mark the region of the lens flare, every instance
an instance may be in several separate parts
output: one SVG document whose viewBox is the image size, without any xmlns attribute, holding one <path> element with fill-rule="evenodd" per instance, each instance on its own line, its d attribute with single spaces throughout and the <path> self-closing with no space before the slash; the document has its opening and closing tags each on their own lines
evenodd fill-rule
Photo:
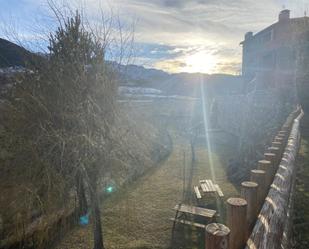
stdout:
<svg viewBox="0 0 309 249">
<path fill-rule="evenodd" d="M 114 191 L 114 187 L 112 186 L 108 186 L 106 189 L 107 194 L 108 193 L 112 193 Z"/>
</svg>

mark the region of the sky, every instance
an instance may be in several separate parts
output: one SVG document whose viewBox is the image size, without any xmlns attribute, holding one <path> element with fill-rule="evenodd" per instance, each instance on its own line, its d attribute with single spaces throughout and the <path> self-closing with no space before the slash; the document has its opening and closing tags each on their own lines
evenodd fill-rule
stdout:
<svg viewBox="0 0 309 249">
<path fill-rule="evenodd" d="M 75 9 L 82 6 L 89 22 L 96 24 L 101 22 L 103 12 L 107 21 L 109 16 L 116 16 L 117 21 L 113 23 L 114 28 L 121 27 L 123 38 L 127 38 L 129 45 L 125 46 L 132 63 L 151 68 L 161 69 L 173 73 L 182 72 L 220 73 L 239 74 L 241 69 L 241 57 L 242 53 L 240 43 L 243 39 L 245 33 L 249 31 L 257 32 L 277 21 L 279 12 L 284 8 L 290 9 L 292 17 L 304 16 L 305 11 L 309 12 L 309 0 L 108 0 L 53 0 L 61 9 L 69 3 L 71 8 Z M 46 34 L 56 29 L 55 19 L 49 8 L 46 0 L 0 0 L 0 37 L 19 38 L 23 43 L 31 48 L 46 50 Z M 114 57 L 119 56 L 119 46 L 115 42 L 110 50 Z M 130 43 L 134 34 L 134 43 Z"/>
</svg>

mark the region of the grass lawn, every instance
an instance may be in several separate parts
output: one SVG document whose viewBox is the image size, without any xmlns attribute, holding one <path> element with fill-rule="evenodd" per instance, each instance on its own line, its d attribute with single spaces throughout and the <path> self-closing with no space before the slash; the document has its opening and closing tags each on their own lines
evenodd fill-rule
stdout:
<svg viewBox="0 0 309 249">
<path fill-rule="evenodd" d="M 120 249 L 170 248 L 172 224 L 168 219 L 174 217 L 175 213 L 172 209 L 175 205 L 181 202 L 183 197 L 184 175 L 188 176 L 190 162 L 189 145 L 187 142 L 178 138 L 174 138 L 174 150 L 168 159 L 156 168 L 152 170 L 132 184 L 128 186 L 124 189 L 114 194 L 104 202 L 102 209 L 102 215 L 104 230 L 104 239 L 106 248 L 111 249 L 115 248 Z M 207 151 L 206 146 L 200 145 L 197 149 L 197 161 L 195 167 L 193 179 L 193 184 L 198 184 L 199 179 L 207 179 L 214 175 L 214 181 L 220 185 L 225 195 L 224 200 L 229 197 L 238 195 L 238 191 L 232 184 L 228 182 L 225 171 L 228 159 L 232 157 L 233 152 L 233 147 L 220 145 L 212 152 Z M 69 233 L 55 249 L 63 249 L 92 248 L 92 236 L 91 225 L 84 227 L 78 227 Z M 182 246 L 176 248 L 198 248 L 201 243 L 201 236 L 196 232 L 190 232 L 189 229 L 179 229 L 178 226 L 176 238 L 183 240 L 187 235 L 190 239 L 186 241 L 193 241 L 199 238 L 196 244 L 188 244 L 181 242 Z M 184 150 L 186 153 L 186 170 L 184 170 Z M 222 218 L 225 212 L 221 212 Z M 214 167 L 209 167 L 211 163 Z"/>
</svg>

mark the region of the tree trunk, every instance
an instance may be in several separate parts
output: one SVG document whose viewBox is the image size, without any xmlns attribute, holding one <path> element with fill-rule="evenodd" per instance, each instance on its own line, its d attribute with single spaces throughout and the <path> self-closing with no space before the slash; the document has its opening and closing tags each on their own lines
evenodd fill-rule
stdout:
<svg viewBox="0 0 309 249">
<path fill-rule="evenodd" d="M 79 172 L 76 176 L 76 184 L 77 194 L 79 206 L 79 216 L 83 216 L 87 214 L 87 212 L 88 206 L 85 192 L 85 188 L 82 174 L 80 173 Z"/>
<path fill-rule="evenodd" d="M 96 185 L 96 181 L 93 181 L 91 185 L 92 185 L 90 191 L 91 195 L 92 213 L 93 225 L 94 245 L 93 249 L 104 249 L 103 239 L 102 226 L 101 220 L 100 205 L 97 190 Z"/>
</svg>

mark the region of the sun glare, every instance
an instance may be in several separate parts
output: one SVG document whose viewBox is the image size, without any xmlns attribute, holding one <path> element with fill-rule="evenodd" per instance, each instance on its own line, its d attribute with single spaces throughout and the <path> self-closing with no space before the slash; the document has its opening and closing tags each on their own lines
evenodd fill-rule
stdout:
<svg viewBox="0 0 309 249">
<path fill-rule="evenodd" d="M 216 57 L 206 52 L 202 51 L 191 55 L 186 58 L 185 59 L 186 66 L 183 68 L 185 72 L 194 73 L 198 72 L 203 73 L 210 73 L 208 74 L 214 73 L 216 66 L 217 62 Z"/>
</svg>

